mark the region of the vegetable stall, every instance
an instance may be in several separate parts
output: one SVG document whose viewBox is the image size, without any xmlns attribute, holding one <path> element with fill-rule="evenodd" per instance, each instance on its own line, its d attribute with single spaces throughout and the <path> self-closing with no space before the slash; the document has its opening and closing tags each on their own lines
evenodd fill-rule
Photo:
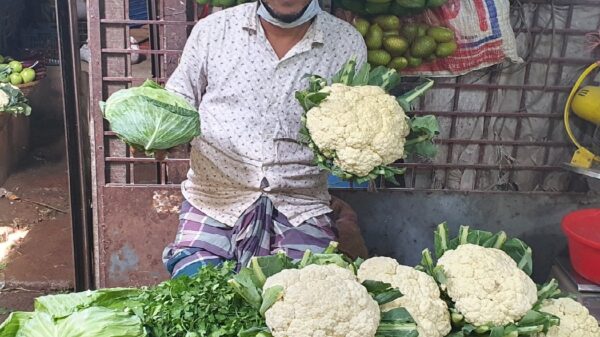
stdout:
<svg viewBox="0 0 600 337">
<path fill-rule="evenodd" d="M 166 280 L 159 253 L 172 236 L 181 198 L 178 190 L 187 168 L 187 142 L 197 134 L 201 120 L 188 103 L 164 90 L 162 86 L 176 65 L 190 27 L 214 8 L 234 6 L 234 2 L 165 0 L 156 3 L 146 23 L 153 36 L 149 49 L 132 50 L 123 36 L 130 26 L 124 2 L 116 1 L 108 7 L 98 0 L 90 2 L 90 49 L 102 62 L 89 64 L 94 169 L 94 284 L 97 290 L 39 297 L 32 312 L 13 313 L 0 327 L 0 336 L 122 336 L 356 337 L 414 336 L 433 337 L 599 336 L 596 294 L 580 292 L 581 281 L 571 281 L 570 263 L 562 264 L 567 243 L 560 221 L 570 212 L 599 205 L 594 180 L 565 170 L 561 163 L 568 160 L 573 146 L 565 141 L 561 113 L 580 67 L 593 63 L 598 55 L 582 41 L 598 27 L 600 5 L 590 1 L 473 1 L 341 0 L 323 5 L 351 23 L 365 39 L 369 62 L 359 67 L 351 58 L 333 79 L 309 73 L 304 90 L 296 92 L 297 104 L 302 107 L 300 140 L 314 152 L 316 164 L 344 187 L 331 192 L 349 203 L 357 213 L 370 256 L 349 257 L 335 241 L 322 255 L 307 251 L 301 260 L 293 261 L 282 253 L 254 259 L 237 273 L 233 264 L 204 268 L 197 277 Z M 136 73 L 129 64 L 132 53 L 146 54 L 151 74 Z M 574 127 L 586 145 L 594 142 L 587 124 L 575 120 Z M 597 225 L 592 219 L 574 222 Z M 174 129 L 185 131 L 172 138 Z"/>
</svg>

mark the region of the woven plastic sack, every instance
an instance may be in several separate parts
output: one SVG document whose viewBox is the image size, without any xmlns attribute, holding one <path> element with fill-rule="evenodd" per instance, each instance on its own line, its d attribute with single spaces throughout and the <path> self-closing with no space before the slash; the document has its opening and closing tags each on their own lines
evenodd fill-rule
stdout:
<svg viewBox="0 0 600 337">
<path fill-rule="evenodd" d="M 517 54 L 515 36 L 510 23 L 509 12 L 510 5 L 508 0 L 449 0 L 446 4 L 436 10 L 427 10 L 422 15 L 409 19 L 418 22 L 424 22 L 432 25 L 448 27 L 455 31 L 459 48 L 452 56 L 423 64 L 417 68 L 403 69 L 403 75 L 450 76 L 456 76 L 504 62 L 506 60 L 514 62 L 523 62 Z"/>
</svg>

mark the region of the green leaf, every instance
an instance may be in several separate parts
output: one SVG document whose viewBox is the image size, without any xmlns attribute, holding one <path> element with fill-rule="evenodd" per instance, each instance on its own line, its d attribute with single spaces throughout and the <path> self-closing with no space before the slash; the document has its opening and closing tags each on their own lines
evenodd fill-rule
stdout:
<svg viewBox="0 0 600 337">
<path fill-rule="evenodd" d="M 416 337 L 419 335 L 415 323 L 407 323 L 399 322 L 401 323 L 387 322 L 381 322 L 378 328 L 376 333 L 376 337 Z"/>
<path fill-rule="evenodd" d="M 434 270 L 435 266 L 430 252 L 427 248 L 422 251 L 422 258 L 420 264 L 423 268 L 425 272 L 431 276 L 435 275 L 434 274 Z M 437 257 L 437 252 L 436 254 Z M 436 250 L 437 251 L 437 247 Z"/>
<path fill-rule="evenodd" d="M 527 275 L 531 275 L 533 271 L 532 251 L 530 247 L 521 240 L 516 238 L 513 238 L 507 241 L 506 241 L 502 248 L 517 264 Z"/>
<path fill-rule="evenodd" d="M 563 292 L 559 289 L 559 285 L 555 278 L 548 282 L 538 287 L 537 295 L 538 299 L 534 307 L 536 309 L 540 307 L 543 302 L 548 299 L 563 297 Z"/>
<path fill-rule="evenodd" d="M 366 288 L 369 293 L 377 293 L 385 291 L 391 287 L 391 284 L 379 281 L 371 280 L 366 280 L 362 282 L 362 285 Z"/>
<path fill-rule="evenodd" d="M 380 305 L 383 305 L 391 302 L 403 296 L 401 292 L 397 289 L 393 288 L 390 284 L 378 281 L 369 280 L 365 280 L 362 284 L 367 290 L 371 295 L 374 300 Z"/>
<path fill-rule="evenodd" d="M 412 323 L 415 321 L 414 320 L 410 314 L 405 308 L 401 307 L 400 307 L 382 313 L 381 320 L 383 322 L 395 322 L 400 323 L 398 322 Z"/>
<path fill-rule="evenodd" d="M 379 66 L 370 71 L 368 85 L 378 86 L 386 91 L 390 91 L 398 85 L 402 77 L 393 69 L 388 68 L 383 66 Z"/>
<path fill-rule="evenodd" d="M 242 331 L 239 333 L 238 337 L 269 337 L 273 336 L 270 333 L 269 329 L 266 327 L 253 327 L 253 328 Z"/>
<path fill-rule="evenodd" d="M 311 93 L 307 94 L 304 98 L 304 102 L 305 110 L 309 110 L 319 105 L 329 94 L 324 92 L 314 92 L 316 93 Z"/>
<path fill-rule="evenodd" d="M 262 303 L 259 311 L 262 316 L 264 316 L 266 311 L 271 308 L 272 305 L 283 297 L 284 293 L 284 288 L 278 285 L 273 287 L 266 289 L 263 294 Z"/>
<path fill-rule="evenodd" d="M 412 111 L 412 102 L 427 92 L 433 85 L 434 81 L 430 79 L 426 79 L 426 81 L 418 86 L 412 90 L 397 98 L 398 102 L 405 112 Z"/>
<path fill-rule="evenodd" d="M 326 254 L 310 254 L 306 262 L 300 264 L 299 267 L 300 268 L 306 267 L 308 265 L 329 265 L 333 264 L 346 269 L 351 269 L 352 262 L 348 260 L 343 255 L 339 254 Z"/>
<path fill-rule="evenodd" d="M 296 91 L 295 93 L 295 97 L 296 99 L 300 104 L 305 112 L 309 110 L 306 105 L 306 96 L 307 96 L 309 92 L 307 91 Z M 305 125 L 305 120 L 304 123 Z"/>
<path fill-rule="evenodd" d="M 436 266 L 433 270 L 432 276 L 437 283 L 440 284 L 446 284 L 447 282 L 447 278 L 443 269 L 441 266 Z"/>
<path fill-rule="evenodd" d="M 505 232 L 501 231 L 497 233 L 492 235 L 489 239 L 485 240 L 481 243 L 481 246 L 488 248 L 492 248 L 501 249 L 506 241 L 507 240 L 507 236 Z"/>
<path fill-rule="evenodd" d="M 327 81 L 323 78 L 319 76 L 315 75 L 313 75 L 309 77 L 309 91 L 312 92 L 317 92 L 321 90 L 326 86 L 327 86 Z"/>
<path fill-rule="evenodd" d="M 440 132 L 438 121 L 436 117 L 432 115 L 426 115 L 424 116 L 418 116 L 410 118 L 410 127 L 412 132 L 421 133 L 428 135 L 432 137 L 436 135 Z"/>
<path fill-rule="evenodd" d="M 448 227 L 446 221 L 437 226 L 437 228 L 434 232 L 434 240 L 435 254 L 438 259 L 448 250 L 450 249 L 448 245 L 449 237 Z"/>
<path fill-rule="evenodd" d="M 0 336 L 5 337 L 15 337 L 23 325 L 33 317 L 34 313 L 26 312 L 12 312 L 4 322 L 0 326 Z"/>
<path fill-rule="evenodd" d="M 242 269 L 239 274 L 233 277 L 233 279 L 229 280 L 228 283 L 236 293 L 242 297 L 248 303 L 254 308 L 259 309 L 262 303 L 262 299 L 261 297 L 260 290 L 254 282 L 251 277 L 252 271 L 249 269 Z"/>
<path fill-rule="evenodd" d="M 494 234 L 490 232 L 486 231 L 478 230 L 471 230 L 468 234 L 467 239 L 467 243 L 469 243 L 477 245 L 482 245 L 487 241 L 493 237 L 494 237 Z"/>
<path fill-rule="evenodd" d="M 267 278 L 282 271 L 282 270 L 287 269 L 292 265 L 292 260 L 283 252 L 278 252 L 277 254 L 269 256 L 265 256 L 255 257 L 251 259 L 251 268 L 259 282 L 258 286 L 262 287 Z"/>
<path fill-rule="evenodd" d="M 352 83 L 352 80 L 354 76 L 356 64 L 356 57 L 353 57 L 342 66 L 341 70 L 332 77 L 332 83 L 340 83 L 348 85 Z"/>
<path fill-rule="evenodd" d="M 352 81 L 351 85 L 354 86 L 363 86 L 368 84 L 370 75 L 371 67 L 369 63 L 365 62 L 361 67 L 359 71 L 355 74 L 354 78 Z"/>
<path fill-rule="evenodd" d="M 468 238 L 470 233 L 469 226 L 464 226 L 464 225 L 459 227 L 458 242 L 459 245 L 461 245 L 469 243 Z"/>
<path fill-rule="evenodd" d="M 493 327 L 490 331 L 490 337 L 504 337 L 505 335 L 504 327 L 500 326 L 501 327 Z"/>
</svg>

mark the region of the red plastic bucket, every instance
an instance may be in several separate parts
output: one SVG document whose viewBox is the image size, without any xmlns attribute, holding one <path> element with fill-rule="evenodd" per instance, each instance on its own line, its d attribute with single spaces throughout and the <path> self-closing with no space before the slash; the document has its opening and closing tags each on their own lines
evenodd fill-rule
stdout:
<svg viewBox="0 0 600 337">
<path fill-rule="evenodd" d="M 563 218 L 562 225 L 562 231 L 567 235 L 571 263 L 576 272 L 587 279 L 595 283 L 600 284 L 600 209 L 583 209 L 568 214 Z"/>
</svg>

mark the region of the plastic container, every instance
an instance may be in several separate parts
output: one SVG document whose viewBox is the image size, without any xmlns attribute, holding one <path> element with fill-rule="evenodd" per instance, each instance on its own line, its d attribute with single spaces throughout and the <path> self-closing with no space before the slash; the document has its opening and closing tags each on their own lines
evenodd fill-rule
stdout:
<svg viewBox="0 0 600 337">
<path fill-rule="evenodd" d="M 600 209 L 583 209 L 568 214 L 563 218 L 562 225 L 562 231 L 567 235 L 571 263 L 576 272 L 585 278 L 595 283 L 600 284 Z"/>
</svg>

